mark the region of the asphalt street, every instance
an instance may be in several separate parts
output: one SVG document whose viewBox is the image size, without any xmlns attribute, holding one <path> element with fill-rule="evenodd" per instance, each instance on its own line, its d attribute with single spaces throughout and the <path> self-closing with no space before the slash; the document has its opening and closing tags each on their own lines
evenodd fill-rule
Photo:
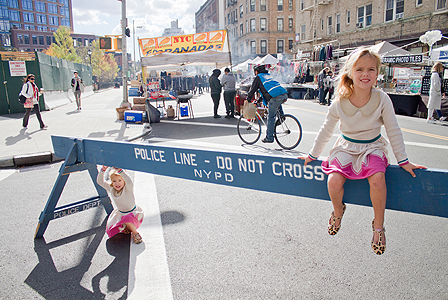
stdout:
<svg viewBox="0 0 448 300">
<path fill-rule="evenodd" d="M 130 171 L 135 183 L 137 202 L 145 209 L 145 221 L 141 228 L 144 243 L 137 245 L 130 242 L 129 236 L 119 235 L 109 240 L 104 232 L 107 215 L 101 207 L 52 221 L 43 238 L 33 239 L 37 222 L 57 177 L 61 161 L 50 164 L 0 170 L 3 209 L 0 217 L 4 229 L 0 269 L 4 279 L 1 283 L 2 299 L 297 299 L 445 299 L 448 291 L 448 253 L 444 250 L 448 246 L 447 219 L 390 210 L 386 211 L 387 249 L 383 256 L 376 256 L 370 248 L 372 211 L 370 207 L 348 205 L 341 230 L 336 236 L 329 236 L 325 228 L 332 209 L 330 202 L 319 200 L 232 187 Z M 289 99 L 283 108 L 301 121 L 304 133 L 301 144 L 292 151 L 281 151 L 276 143 L 267 145 L 260 142 L 251 146 L 242 144 L 236 132 L 236 119 L 213 119 L 211 95 L 205 94 L 192 100 L 195 117 L 178 120 L 165 119 L 153 125 L 152 135 L 134 142 L 188 148 L 246 152 L 253 154 L 298 156 L 308 152 L 329 108 L 308 100 Z M 121 141 L 142 133 L 142 125 L 128 125 L 116 119 L 115 109 L 121 102 L 121 90 L 112 89 L 84 98 L 82 112 L 75 112 L 75 103 L 41 113 L 49 129 L 40 132 L 37 120 L 32 116 L 27 130 L 21 130 L 21 115 L 0 116 L 2 144 L 0 158 L 8 159 L 17 155 L 52 151 L 50 135 L 59 135 Z M 427 124 L 423 118 L 396 116 L 404 134 L 409 159 L 432 168 L 448 170 L 446 155 L 448 148 L 448 127 L 443 124 Z M 63 205 L 94 196 L 95 190 L 86 172 L 71 174 L 58 204 Z M 328 155 L 329 148 L 337 137 L 336 133 L 322 155 Z M 391 163 L 396 163 L 390 150 Z M 223 102 L 219 113 L 224 114 Z"/>
</svg>

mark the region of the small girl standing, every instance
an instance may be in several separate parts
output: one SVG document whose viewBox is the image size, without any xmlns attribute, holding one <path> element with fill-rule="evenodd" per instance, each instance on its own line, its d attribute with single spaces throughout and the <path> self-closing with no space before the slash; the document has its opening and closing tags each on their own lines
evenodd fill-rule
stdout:
<svg viewBox="0 0 448 300">
<path fill-rule="evenodd" d="M 108 234 L 109 238 L 119 233 L 123 233 L 127 234 L 132 233 L 133 237 L 133 240 L 136 244 L 141 243 L 142 239 L 141 235 L 137 231 L 143 220 L 144 214 L 142 209 L 135 203 L 135 199 L 133 191 L 133 183 L 131 179 L 123 169 L 111 168 L 109 175 L 111 182 L 106 182 L 104 179 L 104 174 L 108 167 L 103 165 L 97 177 L 97 183 L 106 190 L 107 190 L 114 202 L 116 207 L 109 216 L 106 227 L 106 233 Z"/>
<path fill-rule="evenodd" d="M 329 108 L 325 121 L 316 138 L 312 149 L 307 157 L 299 157 L 305 160 L 305 166 L 310 162 L 317 159 L 332 136 L 338 121 L 341 134 L 331 150 L 328 158 L 322 162 L 322 169 L 328 176 L 328 190 L 334 209 L 329 220 L 328 233 L 333 236 L 339 231 L 346 206 L 343 202 L 344 186 L 346 179 L 362 179 L 367 178 L 370 186 L 370 195 L 375 217 L 372 222 L 373 236 L 371 243 L 373 251 L 379 255 L 384 253 L 386 246 L 385 230 L 383 226 L 387 193 L 385 178 L 385 172 L 388 165 L 387 150 L 388 141 L 381 134 L 381 126 L 384 125 L 392 148 L 399 165 L 415 178 L 414 169 L 424 169 L 425 167 L 414 164 L 408 161 L 402 134 L 395 116 L 393 105 L 388 95 L 382 91 L 372 88 L 376 84 L 381 62 L 379 55 L 368 48 L 362 47 L 355 50 L 348 59 L 339 76 L 339 81 L 336 91 L 335 100 Z"/>
</svg>

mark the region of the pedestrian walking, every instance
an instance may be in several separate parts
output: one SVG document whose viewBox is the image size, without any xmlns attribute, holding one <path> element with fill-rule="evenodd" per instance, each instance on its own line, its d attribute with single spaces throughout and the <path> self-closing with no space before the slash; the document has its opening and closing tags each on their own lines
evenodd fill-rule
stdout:
<svg viewBox="0 0 448 300">
<path fill-rule="evenodd" d="M 137 244 L 142 242 L 142 238 L 137 230 L 143 222 L 144 212 L 135 202 L 135 198 L 133 188 L 133 182 L 127 173 L 123 169 L 111 167 L 109 174 L 110 182 L 105 181 L 104 176 L 108 167 L 103 165 L 98 174 L 97 183 L 107 191 L 114 202 L 115 208 L 109 216 L 106 227 L 106 233 L 108 234 L 109 238 L 119 233 L 132 234 L 133 241 Z"/>
<path fill-rule="evenodd" d="M 432 68 L 432 71 L 430 83 L 430 88 L 428 106 L 428 110 L 427 123 L 435 123 L 435 119 L 433 116 L 434 110 L 435 110 L 440 120 L 442 121 L 446 120 L 446 117 L 442 117 L 441 108 L 441 101 L 443 92 L 442 89 L 442 73 L 444 69 L 443 64 L 437 61 Z"/>
<path fill-rule="evenodd" d="M 235 83 L 236 85 L 236 80 L 233 74 L 234 73 L 231 73 L 229 68 L 225 68 L 223 78 L 222 76 L 221 82 L 224 92 L 224 98 L 226 109 L 226 117 L 224 118 L 234 118 L 234 102 L 236 94 Z"/>
<path fill-rule="evenodd" d="M 324 100 L 324 104 L 328 104 L 329 105 L 331 104 L 331 100 L 333 96 L 334 88 L 333 81 L 334 81 L 333 77 L 333 73 L 330 71 L 328 71 L 326 77 L 324 78 L 324 82 L 325 94 L 329 95 L 328 96 L 328 102 L 325 98 Z"/>
<path fill-rule="evenodd" d="M 74 71 L 74 76 L 71 81 L 71 84 L 73 92 L 75 96 L 77 107 L 77 111 L 81 110 L 81 92 L 85 91 L 84 90 L 84 85 L 81 77 L 78 76 L 78 72 L 76 71 Z"/>
<path fill-rule="evenodd" d="M 41 93 L 35 82 L 35 76 L 32 74 L 28 74 L 24 81 L 20 94 L 26 97 L 26 100 L 24 104 L 25 112 L 22 123 L 23 128 L 27 128 L 30 114 L 32 109 L 34 108 L 35 113 L 40 125 L 40 129 L 43 129 L 47 128 L 42 119 L 40 111 L 39 102 L 39 97 Z"/>
<path fill-rule="evenodd" d="M 213 69 L 212 74 L 209 79 L 209 83 L 211 96 L 214 104 L 214 118 L 220 118 L 222 117 L 218 114 L 218 110 L 220 99 L 221 94 L 222 86 L 218 77 L 221 73 L 222 72 L 218 69 Z"/>
<path fill-rule="evenodd" d="M 341 221 L 347 206 L 342 202 L 344 193 L 344 184 L 347 179 L 368 179 L 372 204 L 374 212 L 374 218 L 372 222 L 373 236 L 371 242 L 371 246 L 375 254 L 381 255 L 385 252 L 386 242 L 384 220 L 387 192 L 385 178 L 385 172 L 388 165 L 387 152 L 388 141 L 381 134 L 381 128 L 384 124 L 393 151 L 399 165 L 405 170 L 415 177 L 414 169 L 425 169 L 425 167 L 412 163 L 408 160 L 401 130 L 396 119 L 392 102 L 388 95 L 382 91 L 373 87 L 376 83 L 381 61 L 379 55 L 368 48 L 362 47 L 355 50 L 350 56 L 340 73 L 340 79 L 336 91 L 336 97 L 329 109 L 324 123 L 321 128 L 307 157 L 299 157 L 305 160 L 305 166 L 310 162 L 317 159 L 332 136 L 338 122 L 341 133 L 330 152 L 329 157 L 322 162 L 322 169 L 328 176 L 328 190 L 334 209 L 329 220 L 328 231 L 330 235 L 336 235 L 341 227 Z"/>
<path fill-rule="evenodd" d="M 319 103 L 320 105 L 324 105 L 325 97 L 326 97 L 326 93 L 325 89 L 324 80 L 328 71 L 331 70 L 327 67 L 326 67 L 318 74 L 318 78 L 319 98 Z"/>
</svg>

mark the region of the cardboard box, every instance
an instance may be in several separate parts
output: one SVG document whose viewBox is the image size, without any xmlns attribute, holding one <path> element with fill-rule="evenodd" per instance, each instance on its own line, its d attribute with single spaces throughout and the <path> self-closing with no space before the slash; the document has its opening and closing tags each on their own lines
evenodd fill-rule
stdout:
<svg viewBox="0 0 448 300">
<path fill-rule="evenodd" d="M 145 104 L 134 104 L 132 108 L 132 110 L 141 111 L 146 111 Z"/>
<path fill-rule="evenodd" d="M 143 116 L 144 112 L 140 111 L 130 110 L 126 110 L 124 113 L 124 118 L 125 122 L 138 123 L 142 123 L 143 119 Z"/>
<path fill-rule="evenodd" d="M 145 104 L 146 99 L 142 97 L 134 97 L 133 99 L 133 103 L 136 104 Z"/>
<path fill-rule="evenodd" d="M 119 107 L 121 108 L 116 108 L 117 114 L 117 119 L 120 120 L 124 120 L 124 113 L 127 109 L 128 110 L 130 109 L 126 107 Z"/>
</svg>

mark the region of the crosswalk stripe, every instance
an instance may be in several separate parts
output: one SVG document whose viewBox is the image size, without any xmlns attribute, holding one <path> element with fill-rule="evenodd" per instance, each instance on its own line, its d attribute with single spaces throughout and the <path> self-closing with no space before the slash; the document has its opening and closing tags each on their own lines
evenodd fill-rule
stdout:
<svg viewBox="0 0 448 300">
<path fill-rule="evenodd" d="M 129 273 L 128 282 L 128 299 L 136 299 L 169 300 L 173 298 L 165 245 L 156 189 L 154 175 L 140 172 L 136 172 L 134 180 L 134 192 L 137 204 L 142 208 L 145 214 L 144 220 L 138 231 L 141 235 L 143 239 L 143 243 L 135 244 L 131 240 Z"/>
</svg>

